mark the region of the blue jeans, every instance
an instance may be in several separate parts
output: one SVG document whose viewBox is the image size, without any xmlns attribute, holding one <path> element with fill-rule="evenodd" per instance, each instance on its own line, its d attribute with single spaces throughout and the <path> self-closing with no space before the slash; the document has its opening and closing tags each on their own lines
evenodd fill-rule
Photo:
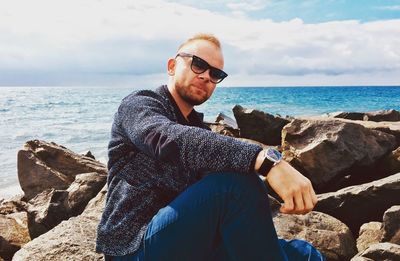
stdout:
<svg viewBox="0 0 400 261">
<path fill-rule="evenodd" d="M 261 179 L 255 174 L 223 173 L 213 173 L 206 176 L 198 182 L 189 187 L 168 205 L 160 210 L 153 218 L 150 223 L 138 251 L 130 255 L 111 258 L 116 261 L 139 261 L 146 260 L 153 261 L 172 260 L 192 261 L 201 260 L 241 260 L 245 261 L 278 260 L 324 260 L 320 253 L 310 244 L 301 240 L 286 241 L 278 238 L 272 220 L 267 194 L 267 188 Z"/>
</svg>

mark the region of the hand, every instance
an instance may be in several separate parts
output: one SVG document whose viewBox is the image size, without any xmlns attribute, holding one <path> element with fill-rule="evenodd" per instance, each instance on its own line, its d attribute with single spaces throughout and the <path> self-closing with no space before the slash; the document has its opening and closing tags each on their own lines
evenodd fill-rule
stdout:
<svg viewBox="0 0 400 261">
<path fill-rule="evenodd" d="M 311 211 L 317 203 L 317 198 L 315 192 L 309 179 L 304 176 L 294 168 L 286 161 L 282 160 L 270 170 L 266 177 L 266 180 L 274 191 L 280 196 L 284 203 L 280 209 L 281 213 L 292 214 L 305 214 Z"/>
</svg>

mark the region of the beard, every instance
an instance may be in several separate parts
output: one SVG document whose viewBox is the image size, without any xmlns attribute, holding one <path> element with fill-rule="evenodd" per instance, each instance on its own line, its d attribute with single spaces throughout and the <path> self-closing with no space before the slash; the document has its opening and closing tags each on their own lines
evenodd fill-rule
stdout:
<svg viewBox="0 0 400 261">
<path fill-rule="evenodd" d="M 195 87 L 187 86 L 176 85 L 176 89 L 178 93 L 182 99 L 183 100 L 189 104 L 193 106 L 200 105 L 206 101 L 207 101 L 209 97 L 206 91 L 199 92 Z"/>
</svg>

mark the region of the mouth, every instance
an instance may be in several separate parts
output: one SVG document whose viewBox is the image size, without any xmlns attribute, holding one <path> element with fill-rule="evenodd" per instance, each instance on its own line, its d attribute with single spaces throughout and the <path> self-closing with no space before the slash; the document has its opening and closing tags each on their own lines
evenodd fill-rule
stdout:
<svg viewBox="0 0 400 261">
<path fill-rule="evenodd" d="M 202 91 L 203 92 L 207 92 L 207 88 L 205 86 L 193 85 L 195 84 L 191 85 L 196 89 Z"/>
</svg>

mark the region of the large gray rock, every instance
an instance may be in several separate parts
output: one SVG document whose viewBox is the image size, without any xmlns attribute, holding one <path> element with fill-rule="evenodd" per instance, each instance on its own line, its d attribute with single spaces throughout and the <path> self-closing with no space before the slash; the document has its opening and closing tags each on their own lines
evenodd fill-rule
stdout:
<svg viewBox="0 0 400 261">
<path fill-rule="evenodd" d="M 321 192 L 330 191 L 349 185 L 348 179 L 355 184 L 371 180 L 378 174 L 370 171 L 375 162 L 388 154 L 395 148 L 396 144 L 395 137 L 380 131 L 370 130 L 358 124 L 351 123 L 338 120 L 307 120 L 295 119 L 284 127 L 282 133 L 284 156 L 290 162 L 312 181 L 317 191 Z"/>
<path fill-rule="evenodd" d="M 357 234 L 361 225 L 368 222 L 375 221 L 380 221 L 385 211 L 392 206 L 400 204 L 400 173 L 399 173 L 380 180 L 360 185 L 348 187 L 335 192 L 326 193 L 317 195 L 318 202 L 314 210 L 326 213 L 337 218 L 349 226 L 355 235 Z"/>
<path fill-rule="evenodd" d="M 386 211 L 385 212 L 383 218 L 383 234 L 382 241 L 385 242 L 389 242 L 397 244 L 400 244 L 400 237 L 397 235 L 400 235 L 400 205 L 396 205 L 398 206 L 393 206 Z M 400 192 L 399 195 L 397 196 L 400 196 Z"/>
<path fill-rule="evenodd" d="M 47 189 L 67 189 L 71 183 L 75 180 L 75 176 L 82 173 L 95 172 L 106 175 L 107 169 L 103 164 L 88 157 L 77 154 L 67 149 L 52 142 L 50 143 L 37 140 L 27 141 L 22 150 L 18 151 L 18 176 L 20 185 L 25 194 L 25 197 L 28 201 L 41 192 Z"/>
<path fill-rule="evenodd" d="M 290 120 L 277 116 L 272 115 L 258 110 L 250 109 L 246 109 L 240 106 L 241 105 L 237 105 L 233 108 L 233 112 L 240 130 L 241 137 L 250 139 L 258 141 L 264 144 L 271 145 L 281 145 L 281 133 L 283 126 L 290 122 Z"/>
<path fill-rule="evenodd" d="M 80 215 L 90 200 L 95 197 L 105 184 L 106 182 L 106 176 L 95 172 L 76 175 L 75 181 L 74 181 L 67 190 L 59 190 L 49 189 L 42 192 L 28 202 L 29 224 L 30 233 L 33 239 L 34 238 L 46 232 L 56 226 L 62 221 L 74 216 Z"/>
<path fill-rule="evenodd" d="M 350 260 L 353 261 L 396 261 L 400 260 L 400 245 L 395 244 L 391 243 L 378 243 L 380 244 L 376 244 L 372 245 L 368 248 L 362 252 L 358 253 L 355 257 Z"/>
<path fill-rule="evenodd" d="M 103 260 L 103 255 L 95 252 L 95 245 L 96 231 L 105 202 L 106 194 L 106 187 L 105 185 L 95 198 L 91 200 L 81 215 L 62 222 L 57 226 L 48 232 L 36 238 L 25 245 L 15 254 L 12 260 L 15 261 L 23 261 L 28 260 L 32 261 L 75 260 L 89 261 L 98 260 Z"/>
<path fill-rule="evenodd" d="M 364 251 L 366 249 L 370 246 L 374 244 L 380 243 L 380 241 L 382 237 L 383 232 L 381 228 L 382 228 L 382 223 L 380 222 L 371 222 L 363 224 L 360 228 L 359 236 L 357 239 L 357 246 L 358 252 Z"/>
<path fill-rule="evenodd" d="M 348 227 L 337 219 L 323 213 L 313 211 L 305 215 L 299 215 L 277 214 L 273 219 L 278 236 L 287 240 L 296 239 L 302 239 L 311 243 L 329 260 L 338 260 L 336 261 L 348 260 L 357 253 L 355 241 Z"/>
</svg>

